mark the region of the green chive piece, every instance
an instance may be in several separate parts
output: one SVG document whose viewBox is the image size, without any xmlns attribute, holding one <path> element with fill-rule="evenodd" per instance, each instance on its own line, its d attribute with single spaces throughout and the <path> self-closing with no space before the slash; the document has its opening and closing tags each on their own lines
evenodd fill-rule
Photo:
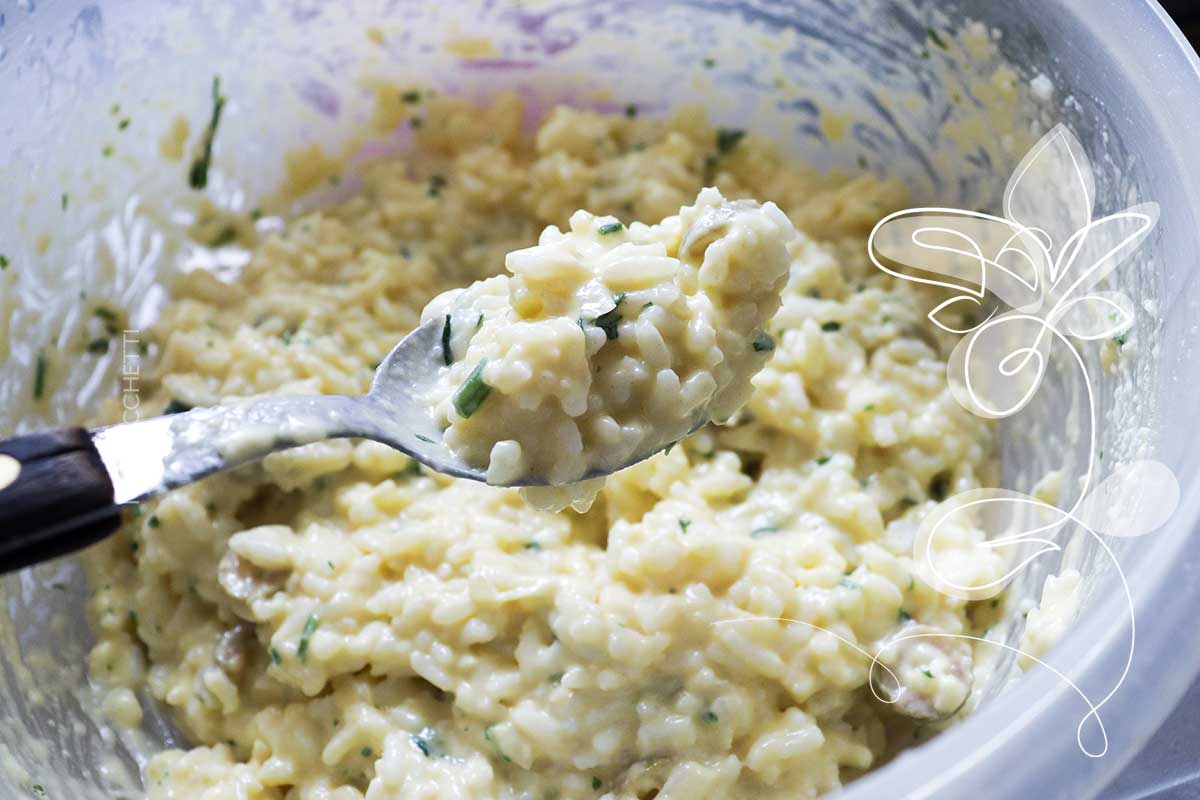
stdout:
<svg viewBox="0 0 1200 800">
<path fill-rule="evenodd" d="M 319 618 L 315 615 L 310 615 L 306 621 L 301 633 L 297 648 L 297 655 L 303 663 L 306 659 L 310 641 L 319 624 Z"/>
<path fill-rule="evenodd" d="M 753 529 L 750 533 L 751 538 L 759 538 L 778 532 L 781 528 L 776 525 L 767 525 Z"/>
<path fill-rule="evenodd" d="M 504 753 L 493 737 L 492 732 L 494 725 L 490 725 L 485 728 L 484 733 L 485 739 L 493 745 L 501 759 L 507 763 L 511 763 L 511 759 Z"/>
<path fill-rule="evenodd" d="M 944 50 L 948 50 L 948 46 L 936 30 L 930 27 L 927 31 L 929 40 L 938 47 Z"/>
<path fill-rule="evenodd" d="M 450 314 L 445 314 L 444 323 L 441 335 L 441 345 L 444 364 L 449 367 L 452 364 L 454 359 L 450 344 L 452 329 L 452 319 Z"/>
<path fill-rule="evenodd" d="M 693 524 L 691 520 L 687 518 L 679 518 L 678 523 L 682 533 L 686 534 L 690 525 Z"/>
<path fill-rule="evenodd" d="M 832 456 L 823 456 L 816 459 L 815 460 L 818 465 L 823 465 L 827 463 L 831 460 Z"/>
<path fill-rule="evenodd" d="M 753 350 L 757 352 L 769 352 L 774 350 L 776 346 L 775 342 L 771 336 L 765 333 L 758 333 L 752 341 Z"/>
<path fill-rule="evenodd" d="M 69 203 L 69 193 L 62 193 L 61 198 L 61 208 L 63 211 L 67 210 Z"/>
<path fill-rule="evenodd" d="M 0 254 L 0 269 L 5 269 L 8 267 L 10 262 L 7 256 Z"/>
<path fill-rule="evenodd" d="M 900 609 L 898 613 L 898 617 L 899 621 L 904 622 L 908 621 L 912 619 L 911 615 L 906 610 Z"/>
<path fill-rule="evenodd" d="M 193 189 L 202 190 L 207 186 L 209 169 L 211 164 L 213 145 L 220 119 L 226 100 L 220 91 L 220 77 L 214 75 L 211 88 L 212 108 L 210 120 L 201 140 L 201 146 L 199 154 L 192 163 L 189 170 L 189 184 Z"/>
<path fill-rule="evenodd" d="M 155 515 L 149 516 L 148 523 L 149 527 L 156 529 L 160 527 L 161 523 L 160 519 Z"/>
<path fill-rule="evenodd" d="M 922 672 L 927 678 L 931 678 L 931 680 L 934 676 L 933 673 L 929 670 L 927 669 L 923 669 Z"/>
<path fill-rule="evenodd" d="M 488 360 L 482 358 L 453 396 L 453 404 L 459 415 L 465 419 L 473 415 L 487 398 L 491 391 L 491 387 L 483 381 L 482 372 Z"/>
<path fill-rule="evenodd" d="M 714 58 L 709 57 L 703 59 L 702 63 L 705 68 L 711 68 L 715 67 L 717 62 Z"/>
<path fill-rule="evenodd" d="M 593 777 L 591 783 L 593 791 L 598 791 L 602 785 L 602 781 L 597 777 Z"/>
<path fill-rule="evenodd" d="M 708 710 L 702 713 L 701 720 L 704 722 L 710 724 L 717 722 L 719 718 L 717 714 L 710 710 Z"/>
<path fill-rule="evenodd" d="M 420 102 L 421 98 L 421 91 L 413 89 L 404 92 L 400 95 L 402 102 L 409 104 L 415 104 Z"/>
<path fill-rule="evenodd" d="M 627 104 L 624 110 L 625 116 L 629 118 L 633 118 L 637 116 L 638 112 L 638 107 L 634 104 Z"/>
<path fill-rule="evenodd" d="M 439 174 L 431 175 L 428 181 L 427 195 L 431 197 L 439 197 L 442 189 L 446 186 L 447 182 L 446 178 Z"/>
<path fill-rule="evenodd" d="M 270 656 L 272 663 L 277 666 L 282 663 L 282 657 L 278 650 L 274 647 L 271 647 L 269 651 Z"/>
<path fill-rule="evenodd" d="M 839 585 L 845 588 L 855 590 L 859 590 L 862 588 L 860 584 L 852 580 L 845 578 L 839 579 Z"/>
<path fill-rule="evenodd" d="M 39 353 L 37 359 L 35 369 L 35 377 L 33 391 L 34 400 L 39 400 L 44 396 L 46 375 L 48 365 L 47 360 L 44 354 Z"/>
<path fill-rule="evenodd" d="M 732 150 L 742 139 L 745 135 L 745 131 L 740 129 L 718 128 L 716 136 L 716 145 L 719 153 L 725 154 Z"/>
<path fill-rule="evenodd" d="M 829 332 L 835 332 L 841 330 L 841 323 L 837 321 L 829 321 L 822 324 L 821 327 L 822 331 Z"/>
<path fill-rule="evenodd" d="M 369 758 L 373 755 L 373 751 L 371 747 L 363 747 L 360 752 L 363 758 Z"/>
<path fill-rule="evenodd" d="M 598 234 L 603 236 L 612 234 L 621 231 L 624 227 L 623 223 L 619 222 L 607 223 L 599 226 L 597 229 Z"/>
<path fill-rule="evenodd" d="M 411 737 L 414 744 L 422 753 L 426 757 L 430 757 L 431 753 L 431 749 L 427 740 L 423 737 L 414 733 Z"/>
<path fill-rule="evenodd" d="M 604 330 L 608 340 L 613 340 L 618 338 L 618 326 L 622 318 L 619 312 L 620 305 L 625 301 L 625 293 L 620 293 L 614 296 L 614 300 L 615 304 L 613 309 L 600 315 L 592 320 L 591 324 Z"/>
<path fill-rule="evenodd" d="M 89 342 L 86 349 L 88 353 L 99 355 L 107 353 L 109 346 L 109 339 L 97 338 Z"/>
</svg>

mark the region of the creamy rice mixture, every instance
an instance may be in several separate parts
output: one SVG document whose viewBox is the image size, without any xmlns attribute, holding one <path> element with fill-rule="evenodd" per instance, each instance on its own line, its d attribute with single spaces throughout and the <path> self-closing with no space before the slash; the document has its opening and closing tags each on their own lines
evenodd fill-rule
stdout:
<svg viewBox="0 0 1200 800">
<path fill-rule="evenodd" d="M 581 483 L 561 489 L 527 489 L 525 499 L 554 511 L 569 504 L 585 512 L 602 485 L 602 479 L 581 481 L 590 471 L 613 471 L 669 445 L 711 419 L 727 420 L 751 394 L 750 378 L 764 365 L 776 345 L 763 328 L 778 309 L 798 233 L 777 205 L 746 200 L 729 203 L 712 187 L 678 213 L 653 226 L 576 211 L 565 234 L 553 225 L 543 232 L 536 246 L 509 253 L 504 261 L 513 278 L 501 275 L 440 295 L 423 311 L 422 322 L 442 319 L 442 354 L 445 364 L 427 400 L 452 452 L 472 465 L 486 467 L 489 484 L 510 485 L 535 477 L 552 484 Z"/>
<path fill-rule="evenodd" d="M 871 269 L 862 243 L 875 220 L 906 202 L 902 187 L 871 177 L 819 177 L 750 135 L 711 128 L 697 111 L 663 121 L 557 108 L 530 137 L 522 134 L 520 100 L 504 95 L 483 111 L 440 97 L 421 100 L 418 157 L 370 164 L 351 200 L 289 221 L 279 234 L 239 222 L 236 235 L 254 256 L 234 283 L 197 270 L 182 278 L 156 332 L 164 355 L 144 386 L 163 409 L 258 394 L 362 393 L 375 366 L 438 293 L 501 273 L 507 253 L 532 246 L 545 225 L 565 225 L 577 210 L 652 224 L 677 213 L 709 185 L 728 197 L 772 200 L 803 233 L 792 242 L 781 305 L 764 331 L 775 344 L 743 411 L 612 477 L 586 513 L 539 511 L 513 490 L 439 477 L 378 443 L 342 440 L 309 445 L 171 493 L 132 516 L 119 534 L 88 552 L 96 643 L 90 671 L 109 688 L 107 712 L 128 725 L 141 719 L 137 689 L 169 707 L 193 747 L 157 754 L 148 766 L 147 791 L 154 800 L 343 800 L 395 798 L 796 798 L 830 791 L 935 731 L 871 697 L 868 654 L 908 630 L 979 634 L 996 619 L 995 604 L 945 597 L 915 577 L 911 543 L 919 520 L 945 494 L 994 483 L 991 429 L 959 407 L 946 388 L 942 341 L 922 323 L 933 298 Z M 938 717 L 956 710 L 968 692 L 972 652 L 936 647 L 912 648 L 895 661 L 903 683 Z"/>
</svg>

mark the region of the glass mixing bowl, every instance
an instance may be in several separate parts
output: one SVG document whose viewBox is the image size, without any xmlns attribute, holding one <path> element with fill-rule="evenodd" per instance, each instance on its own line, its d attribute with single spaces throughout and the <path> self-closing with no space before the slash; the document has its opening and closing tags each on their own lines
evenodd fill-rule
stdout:
<svg viewBox="0 0 1200 800">
<path fill-rule="evenodd" d="M 313 143 L 332 148 L 364 127 L 374 102 L 367 75 L 474 97 L 513 87 L 527 98 L 530 119 L 559 99 L 614 109 L 630 101 L 652 115 L 684 103 L 701 103 L 717 123 L 754 128 L 824 170 L 864 162 L 879 173 L 904 178 L 917 198 L 966 208 L 993 207 L 1018 151 L 1014 142 L 1062 120 L 1078 134 L 1097 172 L 1097 211 L 1108 213 L 1142 199 L 1160 203 L 1161 221 L 1136 258 L 1122 268 L 1121 286 L 1139 305 L 1135 367 L 1123 380 L 1098 383 L 1099 446 L 1115 459 L 1153 456 L 1171 467 L 1181 484 L 1183 501 L 1167 526 L 1144 538 L 1114 542 L 1138 620 L 1136 652 L 1122 686 L 1101 709 L 1109 742 L 1106 756 L 1092 759 L 1078 749 L 1075 728 L 1088 709 L 1074 689 L 1049 671 L 1035 668 L 1011 686 L 1004 660 L 981 708 L 968 721 L 850 785 L 848 797 L 1084 797 L 1104 784 L 1147 739 L 1200 669 L 1200 633 L 1192 612 L 1200 599 L 1200 552 L 1191 535 L 1200 511 L 1200 458 L 1189 444 L 1195 429 L 1200 179 L 1194 136 L 1200 129 L 1200 74 L 1195 56 L 1160 8 L 1145 0 L 1028 0 L 927 3 L 844 0 L 703 0 L 595 2 L 493 0 L 472 2 L 270 0 L 96 4 L 83 0 L 22 0 L 0 12 L 0 178 L 7 210 L 0 218 L 0 302 L 7 324 L 0 328 L 0 434 L 84 419 L 101 397 L 123 391 L 140 362 L 72 360 L 67 354 L 84 321 L 81 292 L 129 309 L 132 329 L 148 325 L 189 255 L 158 232 L 188 192 L 182 164 L 161 160 L 162 135 L 176 115 L 205 120 L 213 75 L 231 99 L 217 143 L 211 198 L 244 211 L 280 183 L 286 150 Z M 82 610 L 87 590 L 76 561 L 67 559 L 4 578 L 0 634 L 0 794 L 85 798 L 137 796 L 145 754 L 183 740 L 150 704 L 141 731 L 116 730 L 99 713 L 85 684 L 89 636 Z M 1083 612 L 1046 660 L 1095 701 L 1109 693 L 1124 669 L 1132 627 L 1117 575 L 1095 547 L 1080 539 L 1064 549 L 1084 574 Z M 1004 485 L 1022 489 L 1079 445 L 1070 393 L 1049 393 L 1019 421 L 1002 424 Z M 932 50 L 929 29 L 956 29 L 964 19 L 979 20 L 1020 79 L 1006 125 L 947 88 L 987 75 Z M 1038 559 L 1013 585 L 1013 593 L 1034 599 L 1058 556 Z M 1041 73 L 1053 81 L 1054 102 L 1030 102 L 1027 82 Z M 405 147 L 403 136 L 373 144 L 376 153 Z M 1094 751 L 1100 733 L 1089 723 L 1081 735 Z M 39 380 L 37 353 L 54 354 Z M 45 380 L 47 396 L 34 403 L 32 386 Z M 976 130 L 972 147 L 951 131 Z M 132 120 L 118 134 L 114 115 Z"/>
</svg>

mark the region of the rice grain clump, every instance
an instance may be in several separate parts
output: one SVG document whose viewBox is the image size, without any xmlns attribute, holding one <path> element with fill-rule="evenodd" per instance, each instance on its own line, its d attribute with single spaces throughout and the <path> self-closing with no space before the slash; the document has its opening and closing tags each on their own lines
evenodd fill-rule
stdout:
<svg viewBox="0 0 1200 800">
<path fill-rule="evenodd" d="M 875 177 L 819 176 L 754 136 L 719 132 L 690 110 L 662 120 L 557 108 L 527 137 L 519 99 L 508 94 L 479 109 L 440 95 L 419 98 L 416 153 L 363 166 L 359 194 L 245 237 L 250 261 L 235 281 L 198 269 L 181 276 L 157 326 L 143 333 L 161 355 L 141 383 L 144 412 L 263 395 L 366 392 L 377 365 L 439 293 L 496 276 L 508 254 L 537 244 L 540 231 L 589 209 L 563 237 L 602 258 L 624 244 L 676 256 L 683 221 L 664 223 L 711 185 L 728 198 L 770 200 L 803 232 L 787 243 L 787 273 L 778 309 L 767 322 L 777 267 L 764 271 L 754 310 L 732 324 L 754 376 L 750 398 L 728 425 L 710 426 L 609 479 L 589 511 L 549 513 L 526 503 L 517 491 L 436 475 L 376 442 L 337 440 L 303 446 L 171 492 L 128 516 L 122 531 L 88 551 L 93 680 L 114 693 L 110 707 L 132 720 L 129 698 L 151 697 L 171 714 L 188 745 L 153 755 L 145 779 L 150 800 L 327 800 L 557 798 L 797 798 L 829 792 L 933 732 L 873 700 L 868 653 L 909 630 L 981 635 L 997 618 L 991 607 L 940 594 L 921 581 L 911 553 L 918 523 L 947 494 L 994 482 L 991 427 L 958 406 L 946 385 L 944 356 L 952 345 L 923 320 L 938 298 L 871 267 L 863 243 L 876 219 L 908 202 L 902 187 Z M 690 314 L 696 293 L 664 273 L 650 284 L 604 283 L 573 346 L 605 338 L 595 355 L 654 357 L 648 337 Z M 973 642 L 963 654 L 913 651 L 895 662 L 933 713 L 951 712 L 964 695 L 961 676 L 980 661 Z M 700 239 L 673 274 L 686 277 L 718 252 L 747 253 L 730 241 Z M 512 286 L 535 266 L 518 264 L 508 288 L 477 302 L 524 309 Z M 473 370 L 467 326 L 451 332 L 457 367 Z M 598 229 L 615 217 L 648 223 L 607 242 Z M 970 553 L 982 534 L 963 526 L 947 544 Z M 679 312 L 643 305 L 675 286 Z M 574 384 L 539 391 L 581 402 Z M 752 349 L 759 329 L 773 338 L 775 350 Z M 591 383 L 618 396 L 601 369 Z M 576 280 L 551 297 L 575 298 Z M 121 419 L 118 397 L 105 421 Z M 779 255 L 783 231 L 765 252 Z"/>
<path fill-rule="evenodd" d="M 750 396 L 750 378 L 763 367 L 775 344 L 763 328 L 778 309 L 798 232 L 774 203 L 726 202 L 718 190 L 708 187 L 688 206 L 654 226 L 576 211 L 565 234 L 553 225 L 543 231 L 536 246 L 508 253 L 505 264 L 512 276 L 498 276 L 436 297 L 423 311 L 422 322 L 442 318 L 445 366 L 427 399 L 452 451 L 470 464 L 486 467 L 489 483 L 510 484 L 541 475 L 554 485 L 576 482 L 592 471 L 611 471 L 675 442 L 711 418 L 727 420 Z M 559 509 L 568 503 L 585 511 L 603 482 L 592 479 L 572 487 L 526 490 L 526 498 Z"/>
</svg>

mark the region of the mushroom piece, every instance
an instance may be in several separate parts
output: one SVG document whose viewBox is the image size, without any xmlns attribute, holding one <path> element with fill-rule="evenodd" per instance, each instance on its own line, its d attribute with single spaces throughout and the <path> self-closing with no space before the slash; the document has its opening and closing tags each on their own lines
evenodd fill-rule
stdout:
<svg viewBox="0 0 1200 800">
<path fill-rule="evenodd" d="M 238 616 L 251 621 L 256 621 L 251 607 L 253 603 L 281 589 L 290 573 L 286 570 L 266 570 L 243 560 L 231 549 L 222 558 L 218 566 L 218 582 L 228 596 L 234 600 L 233 609 Z"/>
<path fill-rule="evenodd" d="M 219 634 L 214 649 L 214 658 L 218 666 L 232 679 L 236 681 L 241 675 L 245 665 L 245 657 L 248 646 L 253 637 L 253 626 L 246 623 L 239 623 Z"/>
<path fill-rule="evenodd" d="M 968 639 L 930 626 L 910 622 L 880 641 L 870 675 L 871 687 L 877 699 L 898 713 L 923 722 L 935 722 L 951 718 L 965 705 L 973 686 L 973 660 Z"/>
</svg>

